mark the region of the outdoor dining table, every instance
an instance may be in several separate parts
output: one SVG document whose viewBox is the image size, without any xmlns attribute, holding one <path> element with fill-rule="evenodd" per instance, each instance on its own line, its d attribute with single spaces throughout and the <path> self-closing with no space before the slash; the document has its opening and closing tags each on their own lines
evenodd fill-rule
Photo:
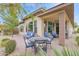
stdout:
<svg viewBox="0 0 79 59">
<path fill-rule="evenodd" d="M 35 54 L 36 53 L 38 48 L 36 48 L 40 46 L 38 45 L 43 45 L 45 47 L 41 48 L 46 52 L 47 52 L 47 44 L 48 46 L 47 42 L 50 41 L 50 38 L 44 37 L 32 37 L 32 38 L 28 40 L 32 41 L 30 42 L 33 43 L 34 47 Z"/>
</svg>

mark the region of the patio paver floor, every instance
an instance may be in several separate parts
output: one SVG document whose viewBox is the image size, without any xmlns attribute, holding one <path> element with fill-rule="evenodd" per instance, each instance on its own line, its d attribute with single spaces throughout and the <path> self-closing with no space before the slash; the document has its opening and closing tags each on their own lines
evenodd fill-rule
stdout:
<svg viewBox="0 0 79 59">
<path fill-rule="evenodd" d="M 8 56 L 14 56 L 25 55 L 25 45 L 24 40 L 22 35 L 15 35 L 15 37 L 14 35 L 12 39 L 16 41 L 17 44 L 16 47 L 15 51 Z M 77 48 L 78 47 L 75 42 L 74 38 L 72 39 L 65 39 L 65 46 L 71 48 L 72 49 L 73 48 Z M 56 40 L 55 38 L 52 42 L 52 45 L 50 45 L 54 48 L 61 49 L 63 48 L 59 45 L 59 41 L 57 37 Z M 50 55 L 53 54 L 51 49 L 52 48 L 48 47 L 48 53 L 46 54 Z M 28 53 L 31 52 L 31 49 L 28 49 Z M 11 37 L 10 36 L 10 38 L 11 38 Z M 32 52 L 33 54 L 33 51 Z"/>
</svg>

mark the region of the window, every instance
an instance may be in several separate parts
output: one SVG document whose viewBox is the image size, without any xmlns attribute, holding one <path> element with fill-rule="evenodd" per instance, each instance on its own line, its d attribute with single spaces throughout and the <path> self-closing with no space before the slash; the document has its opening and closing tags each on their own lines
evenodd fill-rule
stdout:
<svg viewBox="0 0 79 59">
<path fill-rule="evenodd" d="M 29 25 L 29 29 L 30 31 L 34 31 L 36 33 L 37 31 L 37 21 L 34 21 L 34 25 L 33 26 L 33 22 L 30 22 Z M 34 26 L 34 30 L 33 29 Z"/>
<path fill-rule="evenodd" d="M 52 26 L 53 28 L 52 24 L 53 26 L 52 22 L 48 22 L 48 32 L 51 33 L 52 31 Z"/>
<path fill-rule="evenodd" d="M 65 30 L 67 34 L 67 20 L 65 23 Z"/>
<path fill-rule="evenodd" d="M 37 33 L 37 21 L 34 21 L 34 32 Z"/>
<path fill-rule="evenodd" d="M 32 31 L 33 31 L 33 22 L 30 22 L 29 25 L 29 30 Z"/>
<path fill-rule="evenodd" d="M 44 32 L 47 32 L 47 21 L 44 21 Z"/>
</svg>

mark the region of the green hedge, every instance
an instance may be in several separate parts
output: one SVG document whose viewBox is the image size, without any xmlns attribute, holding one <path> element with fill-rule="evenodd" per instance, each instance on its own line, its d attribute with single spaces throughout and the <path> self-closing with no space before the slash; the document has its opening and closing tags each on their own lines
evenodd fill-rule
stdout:
<svg viewBox="0 0 79 59">
<path fill-rule="evenodd" d="M 76 41 L 79 47 L 79 36 L 77 36 L 76 39 Z"/>
<path fill-rule="evenodd" d="M 11 53 L 15 50 L 16 46 L 16 42 L 13 40 L 7 39 L 3 39 L 1 43 L 1 46 L 5 47 L 5 51 L 6 55 L 10 54 Z"/>
</svg>

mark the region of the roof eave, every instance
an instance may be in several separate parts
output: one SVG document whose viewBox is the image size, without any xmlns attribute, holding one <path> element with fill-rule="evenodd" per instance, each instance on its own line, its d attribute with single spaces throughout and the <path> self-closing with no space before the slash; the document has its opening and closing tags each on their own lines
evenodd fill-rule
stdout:
<svg viewBox="0 0 79 59">
<path fill-rule="evenodd" d="M 60 4 L 50 9 L 49 9 L 45 12 L 37 16 L 39 16 L 40 17 L 46 14 L 54 11 L 62 8 L 71 4 L 72 3 L 63 3 L 61 4 Z"/>
</svg>

